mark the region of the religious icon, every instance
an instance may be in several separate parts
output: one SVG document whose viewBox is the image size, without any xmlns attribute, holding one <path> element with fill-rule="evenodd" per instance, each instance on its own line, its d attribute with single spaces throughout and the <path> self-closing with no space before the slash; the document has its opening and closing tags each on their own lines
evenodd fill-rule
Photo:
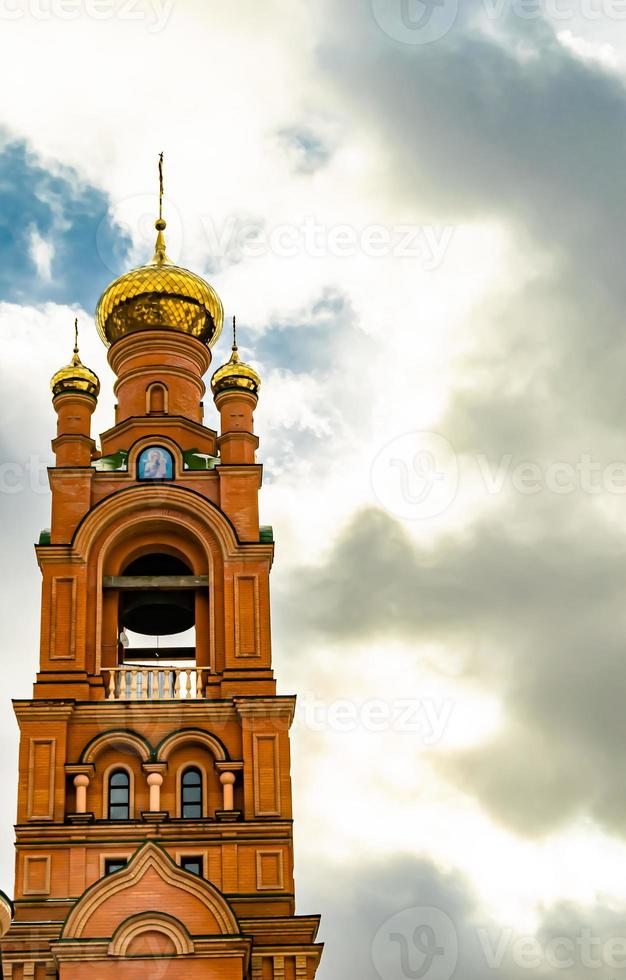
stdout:
<svg viewBox="0 0 626 980">
<path fill-rule="evenodd" d="M 145 480 L 172 479 L 173 475 L 173 459 L 171 453 L 167 450 L 160 447 L 147 447 L 140 455 L 138 465 L 138 479 Z"/>
</svg>

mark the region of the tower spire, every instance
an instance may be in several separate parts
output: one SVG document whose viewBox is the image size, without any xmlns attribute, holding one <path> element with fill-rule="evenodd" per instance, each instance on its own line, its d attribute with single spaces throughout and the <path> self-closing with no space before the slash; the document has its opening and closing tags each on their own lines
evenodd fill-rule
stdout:
<svg viewBox="0 0 626 980">
<path fill-rule="evenodd" d="M 163 172 L 163 168 L 164 154 L 162 151 L 159 156 L 159 165 L 158 163 L 159 170 L 159 221 L 163 221 L 162 214 L 162 210 L 164 191 Z"/>
<path fill-rule="evenodd" d="M 237 316 L 233 315 L 233 337 L 232 350 L 237 351 L 238 349 L 236 337 L 236 317 Z"/>
<path fill-rule="evenodd" d="M 76 316 L 74 324 L 74 340 L 73 355 L 69 364 L 57 371 L 50 382 L 54 396 L 68 392 L 80 393 L 89 395 L 96 399 L 99 393 L 100 385 L 97 375 L 87 367 L 82 364 L 79 354 L 78 331 L 78 319 Z"/>
<path fill-rule="evenodd" d="M 166 222 L 163 217 L 164 178 L 163 177 L 164 154 L 162 151 L 159 155 L 158 165 L 159 181 L 159 205 L 158 218 L 155 224 L 157 235 L 155 247 L 155 252 L 152 260 L 152 264 L 160 265 L 171 262 L 166 253 L 166 249 L 164 233 L 166 226 Z"/>
</svg>

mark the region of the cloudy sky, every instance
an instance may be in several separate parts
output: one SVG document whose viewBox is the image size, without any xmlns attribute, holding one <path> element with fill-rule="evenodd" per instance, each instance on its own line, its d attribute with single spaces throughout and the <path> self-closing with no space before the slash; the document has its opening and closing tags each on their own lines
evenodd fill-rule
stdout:
<svg viewBox="0 0 626 980">
<path fill-rule="evenodd" d="M 319 980 L 452 980 L 619 977 L 626 967 L 626 709 L 626 275 L 626 11 L 622 0 L 460 0 L 314 0 L 238 0 L 0 0 L 0 459 L 2 691 L 28 697 L 36 666 L 39 579 L 31 544 L 50 520 L 45 476 L 54 424 L 48 378 L 69 356 L 74 315 L 81 322 L 83 358 L 104 380 L 95 429 L 111 424 L 112 378 L 93 326 L 94 303 L 113 276 L 146 258 L 152 242 L 156 155 L 166 151 L 168 252 L 208 277 L 240 324 L 241 346 L 264 377 L 258 419 L 265 473 L 263 520 L 274 525 L 277 544 L 273 599 L 276 666 L 282 691 L 301 695 L 293 739 L 300 912 L 321 912 L 327 948 Z M 0 885 L 11 894 L 16 729 L 6 702 L 0 772 L 8 803 L 0 830 Z M 226 357 L 226 337 L 214 357 Z"/>
</svg>

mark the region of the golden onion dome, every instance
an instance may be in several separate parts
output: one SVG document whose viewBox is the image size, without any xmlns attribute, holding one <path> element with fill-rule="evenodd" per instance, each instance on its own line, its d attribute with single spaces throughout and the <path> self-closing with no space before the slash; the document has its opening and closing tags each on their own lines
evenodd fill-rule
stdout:
<svg viewBox="0 0 626 980">
<path fill-rule="evenodd" d="M 79 356 L 78 341 L 78 325 L 75 321 L 75 342 L 72 360 L 69 364 L 56 372 L 51 381 L 51 387 L 54 397 L 68 392 L 86 394 L 97 400 L 100 389 L 100 382 L 96 374 L 82 363 Z"/>
<path fill-rule="evenodd" d="M 214 397 L 225 390 L 245 390 L 257 395 L 261 384 L 260 376 L 254 368 L 242 361 L 239 356 L 236 340 L 236 320 L 233 316 L 233 342 L 231 356 L 228 362 L 216 370 L 211 379 L 211 386 Z"/>
<path fill-rule="evenodd" d="M 223 308 L 219 297 L 213 288 L 198 275 L 173 263 L 166 255 L 164 234 L 166 222 L 161 218 L 156 222 L 157 238 L 154 256 L 150 262 L 123 275 L 110 284 L 99 300 L 96 311 L 96 324 L 100 337 L 107 346 L 135 332 L 150 330 L 167 330 L 186 334 L 212 346 L 220 335 L 223 323 Z"/>
</svg>

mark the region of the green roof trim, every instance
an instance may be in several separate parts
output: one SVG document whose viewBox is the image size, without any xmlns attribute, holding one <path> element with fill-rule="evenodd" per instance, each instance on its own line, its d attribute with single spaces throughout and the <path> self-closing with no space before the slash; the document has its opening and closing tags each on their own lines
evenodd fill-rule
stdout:
<svg viewBox="0 0 626 980">
<path fill-rule="evenodd" d="M 96 470 L 102 472 L 123 471 L 127 471 L 128 455 L 128 451 L 121 450 L 116 453 L 111 455 L 102 457 L 94 462 L 92 465 Z"/>
<path fill-rule="evenodd" d="M 40 532 L 38 544 L 41 545 L 51 545 L 51 529 L 44 529 Z"/>
<path fill-rule="evenodd" d="M 183 451 L 183 456 L 184 468 L 187 470 L 201 470 L 205 471 L 212 470 L 218 465 L 220 461 L 219 457 L 212 456 L 208 454 L 199 453 L 197 449 Z"/>
<path fill-rule="evenodd" d="M 274 538 L 273 527 L 268 525 L 269 526 L 260 526 L 260 543 L 269 544 L 274 544 Z"/>
</svg>

